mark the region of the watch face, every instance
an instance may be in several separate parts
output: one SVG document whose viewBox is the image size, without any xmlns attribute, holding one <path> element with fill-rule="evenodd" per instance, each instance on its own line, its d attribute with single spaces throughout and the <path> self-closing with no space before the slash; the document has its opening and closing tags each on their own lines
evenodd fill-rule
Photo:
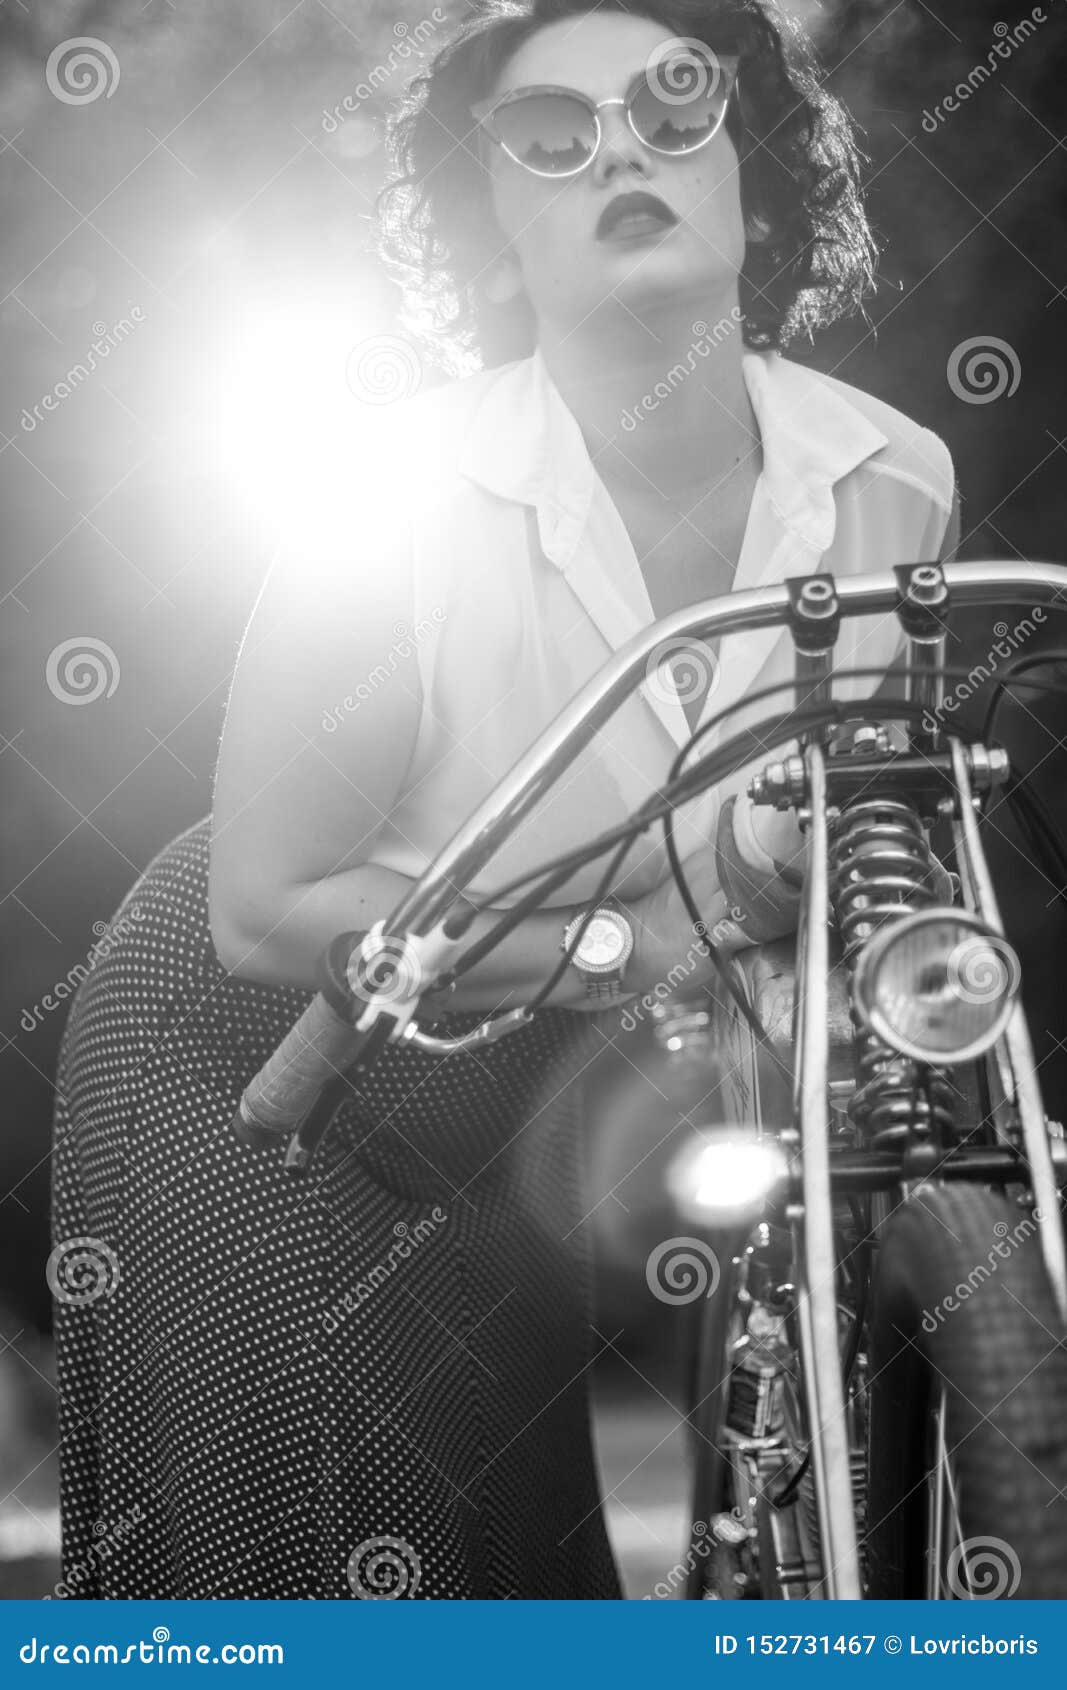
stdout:
<svg viewBox="0 0 1067 1690">
<path fill-rule="evenodd" d="M 621 924 L 608 915 L 603 913 L 593 916 L 580 943 L 578 955 L 583 964 L 593 967 L 609 967 L 619 961 L 625 948 L 625 936 Z"/>
</svg>

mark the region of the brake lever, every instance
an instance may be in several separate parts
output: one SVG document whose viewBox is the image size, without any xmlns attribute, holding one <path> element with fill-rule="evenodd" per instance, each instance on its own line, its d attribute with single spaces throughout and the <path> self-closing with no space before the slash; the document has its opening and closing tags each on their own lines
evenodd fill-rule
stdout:
<svg viewBox="0 0 1067 1690">
<path fill-rule="evenodd" d="M 476 1050 L 492 1044 L 529 1024 L 534 1018 L 534 1013 L 525 1005 L 488 1019 L 467 1033 L 451 1038 L 440 1037 L 423 1031 L 415 1020 L 410 1020 L 400 1035 L 400 1042 L 409 1043 L 421 1050 L 442 1055 L 462 1051 Z"/>
</svg>

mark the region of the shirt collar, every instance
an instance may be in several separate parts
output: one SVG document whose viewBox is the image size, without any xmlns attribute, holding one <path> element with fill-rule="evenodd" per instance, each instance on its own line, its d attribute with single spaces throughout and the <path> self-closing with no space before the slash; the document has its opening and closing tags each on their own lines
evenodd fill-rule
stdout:
<svg viewBox="0 0 1067 1690">
<path fill-rule="evenodd" d="M 539 348 L 532 356 L 496 371 L 475 411 L 460 454 L 459 471 L 497 496 L 533 506 L 537 512 L 541 543 L 549 559 L 565 570 L 581 537 L 597 480 L 579 425 L 552 380 Z M 745 352 L 741 363 L 762 440 L 764 489 L 782 522 L 815 550 L 827 549 L 834 527 L 833 485 L 888 443 L 886 436 L 848 399 L 842 386 L 772 352 Z"/>
<path fill-rule="evenodd" d="M 500 497 L 533 506 L 537 512 L 542 547 L 549 558 L 563 569 L 573 554 L 585 524 L 596 481 L 594 470 L 580 427 L 549 374 L 539 348 L 530 357 L 502 368 L 491 382 L 473 416 L 458 462 L 461 473 Z"/>
</svg>

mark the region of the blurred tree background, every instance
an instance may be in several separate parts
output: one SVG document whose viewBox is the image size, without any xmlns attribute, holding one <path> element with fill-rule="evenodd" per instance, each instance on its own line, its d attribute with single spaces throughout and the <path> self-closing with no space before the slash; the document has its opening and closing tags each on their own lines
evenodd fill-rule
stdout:
<svg viewBox="0 0 1067 1690">
<path fill-rule="evenodd" d="M 0 493 L 3 503 L 3 938 L 0 1289 L 22 1319 L 46 1324 L 47 1174 L 52 1074 L 65 1008 L 56 989 L 87 957 L 129 884 L 157 849 L 209 809 L 212 766 L 235 649 L 269 554 L 273 501 L 280 490 L 298 498 L 300 461 L 355 410 L 374 421 L 344 376 L 355 350 L 396 329 L 398 298 L 370 252 L 370 211 L 383 166 L 380 126 L 386 102 L 464 8 L 335 0 L 94 0 L 0 0 L 0 214 L 2 218 Z M 881 282 L 867 319 L 840 328 L 801 355 L 909 411 L 946 438 L 956 459 L 964 502 L 964 555 L 1066 559 L 1067 465 L 1062 395 L 1067 243 L 1063 135 L 1064 9 L 1057 0 L 1017 13 L 1000 0 L 851 0 L 796 5 L 816 34 L 829 78 L 866 131 L 872 211 L 884 246 Z M 1048 1108 L 1062 1114 L 1067 1073 L 1057 951 L 1064 930 L 1053 887 L 1029 865 L 1002 810 L 989 834 L 1010 931 L 1023 956 Z M 1004 739 L 1067 826 L 1057 710 L 1031 696 L 1005 719 Z M 964 341 L 993 339 L 1009 379 L 1004 391 L 949 380 L 950 361 Z M 96 43 L 88 74 L 55 50 L 83 36 Z M 993 52 L 995 67 L 946 112 L 943 101 Z M 88 652 L 79 682 L 64 682 L 67 642 Z M 973 628 L 973 650 L 988 650 L 987 632 Z M 1040 637 L 1067 647 L 1051 620 Z"/>
</svg>

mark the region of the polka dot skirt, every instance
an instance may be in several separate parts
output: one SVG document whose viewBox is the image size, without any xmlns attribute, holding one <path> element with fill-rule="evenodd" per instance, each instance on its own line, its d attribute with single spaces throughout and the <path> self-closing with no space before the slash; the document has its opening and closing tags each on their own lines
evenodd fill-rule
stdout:
<svg viewBox="0 0 1067 1690">
<path fill-rule="evenodd" d="M 578 1074 L 599 1043 L 591 1017 L 554 1010 L 479 1055 L 442 1058 L 393 1048 L 343 1104 L 304 1181 L 283 1168 L 283 1147 L 253 1151 L 230 1128 L 240 1092 L 308 1001 L 307 993 L 231 979 L 217 964 L 207 926 L 208 821 L 167 846 L 128 895 L 71 1010 L 57 1080 L 50 1277 L 55 1297 L 60 1410 L 64 1596 L 105 1598 L 619 1598 L 621 1592 L 601 1513 L 590 1425 L 590 1278 L 581 1208 Z M 454 1028 L 475 1024 L 470 1014 L 442 1018 Z"/>
</svg>

